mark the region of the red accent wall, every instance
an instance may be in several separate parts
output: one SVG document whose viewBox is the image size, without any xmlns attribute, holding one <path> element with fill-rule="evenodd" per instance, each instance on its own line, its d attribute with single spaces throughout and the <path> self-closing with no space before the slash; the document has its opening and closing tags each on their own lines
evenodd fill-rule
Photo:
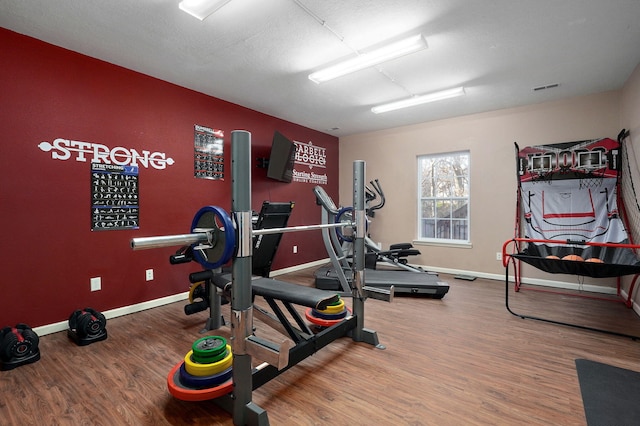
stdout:
<svg viewBox="0 0 640 426">
<path fill-rule="evenodd" d="M 6 30 L 0 28 L 0 64 L 2 150 L 0 156 L 0 222 L 2 226 L 2 259 L 0 297 L 0 327 L 23 322 L 33 327 L 67 320 L 71 312 L 88 306 L 101 311 L 138 303 L 186 291 L 189 285 L 187 274 L 201 269 L 196 263 L 172 266 L 167 260 L 174 248 L 132 252 L 128 244 L 132 237 L 187 233 L 196 210 L 205 205 L 217 205 L 229 211 L 231 186 L 230 139 L 232 130 L 246 130 L 252 133 L 252 207 L 258 211 L 263 200 L 296 202 L 290 225 L 320 223 L 320 210 L 315 201 L 310 183 L 282 183 L 266 178 L 266 169 L 257 168 L 257 157 L 268 157 L 273 134 L 276 129 L 291 139 L 312 143 L 327 148 L 328 193 L 338 199 L 338 138 L 288 122 Z M 111 148 L 118 146 L 166 153 L 176 163 L 163 170 L 139 167 L 140 226 L 138 230 L 91 231 L 90 161 L 56 160 L 37 146 L 43 141 L 51 143 L 57 138 L 103 144 Z M 193 178 L 193 144 L 194 124 L 224 130 L 225 181 L 216 181 Z M 319 232 L 284 234 L 273 270 L 327 258 Z M 102 277 L 102 291 L 90 292 L 90 277 Z M 145 269 L 154 268 L 155 281 L 145 282 Z M 298 254 L 292 254 L 292 245 L 298 245 Z"/>
</svg>

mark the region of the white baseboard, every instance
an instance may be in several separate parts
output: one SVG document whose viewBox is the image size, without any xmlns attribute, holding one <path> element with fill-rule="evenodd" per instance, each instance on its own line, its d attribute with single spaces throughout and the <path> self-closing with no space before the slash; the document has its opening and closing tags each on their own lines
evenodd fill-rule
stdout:
<svg viewBox="0 0 640 426">
<path fill-rule="evenodd" d="M 632 308 L 636 314 L 638 314 L 640 317 L 640 306 L 636 301 L 632 300 Z M 621 296 L 626 300 L 628 296 L 628 294 L 625 290 L 621 290 Z"/>
<path fill-rule="evenodd" d="M 531 278 L 522 278 L 522 283 L 549 287 L 563 289 L 615 295 L 617 290 L 611 287 L 585 284 L 571 283 L 562 281 Z M 457 269 L 447 268 L 425 265 L 412 265 L 422 267 L 424 270 L 453 275 L 467 275 L 504 282 L 505 278 L 504 274 L 497 274 Z M 276 276 L 316 266 L 321 266 L 331 261 L 327 258 L 316 261 L 276 271 L 272 271 L 271 276 Z M 514 276 L 509 276 L 510 283 L 514 281 Z"/>
<path fill-rule="evenodd" d="M 530 278 L 522 278 L 522 283 L 556 288 L 590 292 L 602 294 L 613 295 L 617 294 L 617 289 L 612 287 L 592 285 L 583 285 L 575 283 L 570 283 L 561 281 Z M 436 267 L 423 265 L 422 268 L 426 270 L 441 273 L 456 275 L 469 275 L 481 278 L 496 280 L 504 282 L 506 276 L 499 274 L 493 274 L 462 270 Z M 637 315 L 640 316 L 640 305 L 637 301 L 632 301 L 632 308 Z M 621 289 L 621 299 L 626 300 L 629 294 L 623 289 Z M 514 282 L 514 276 L 509 275 L 509 281 Z"/>
<path fill-rule="evenodd" d="M 188 299 L 188 292 L 185 292 L 136 304 L 118 308 L 102 312 L 101 313 L 108 319 L 130 314 L 157 307 L 183 300 Z M 68 320 L 33 328 L 36 333 L 41 336 L 67 330 L 69 328 Z"/>
<path fill-rule="evenodd" d="M 274 271 L 271 271 L 270 276 L 273 277 L 280 275 L 282 275 L 287 273 L 294 272 L 312 267 L 319 267 L 331 261 L 327 258 L 303 264 Z"/>
<path fill-rule="evenodd" d="M 121 316 L 130 314 L 157 307 L 184 300 L 188 299 L 188 292 L 176 294 L 136 304 L 101 312 L 107 319 L 115 318 Z M 68 320 L 32 328 L 40 336 L 68 330 Z M 329 258 L 278 270 L 271 271 L 271 277 L 276 276 L 316 266 L 320 266 L 328 262 Z"/>
<path fill-rule="evenodd" d="M 556 288 L 591 292 L 603 294 L 616 294 L 616 289 L 611 287 L 576 283 L 572 283 L 561 281 L 522 277 L 522 284 L 529 284 Z M 480 272 L 455 269 L 436 267 L 437 266 L 421 265 L 422 268 L 429 271 L 454 275 L 469 275 L 487 279 L 496 280 L 504 282 L 505 276 L 501 274 L 484 273 Z M 510 282 L 514 282 L 515 277 L 510 275 L 509 278 Z"/>
<path fill-rule="evenodd" d="M 184 300 L 188 299 L 188 292 L 181 293 L 157 299 L 106 311 L 101 313 L 108 319 L 130 314 Z M 616 288 L 592 285 L 584 285 L 559 281 L 530 278 L 522 278 L 523 283 L 564 289 L 579 290 L 605 294 L 616 294 Z M 458 269 L 444 268 L 434 266 L 420 265 L 424 270 L 440 273 L 444 273 L 454 275 L 468 275 L 480 278 L 495 280 L 504 282 L 504 275 L 478 272 Z M 313 267 L 318 267 L 325 264 L 331 260 L 327 258 L 295 266 L 273 271 L 269 274 L 273 277 Z M 33 329 L 39 336 L 64 331 L 68 329 L 68 321 L 62 321 L 60 322 L 37 327 Z M 634 301 L 632 308 L 640 317 L 640 305 Z M 622 295 L 626 299 L 627 293 L 622 290 Z M 509 280 L 513 283 L 514 277 L 509 275 Z"/>
</svg>

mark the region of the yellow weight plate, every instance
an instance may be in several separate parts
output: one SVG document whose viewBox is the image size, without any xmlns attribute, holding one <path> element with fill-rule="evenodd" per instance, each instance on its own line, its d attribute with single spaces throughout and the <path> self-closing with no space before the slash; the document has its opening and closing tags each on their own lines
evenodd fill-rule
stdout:
<svg viewBox="0 0 640 426">
<path fill-rule="evenodd" d="M 335 305 L 331 305 L 327 306 L 327 308 L 323 310 L 318 309 L 319 312 L 327 314 L 335 314 L 343 312 L 345 308 L 345 305 L 343 300 L 339 300 L 341 301 L 339 303 Z"/>
<path fill-rule="evenodd" d="M 194 298 L 193 296 L 196 289 L 201 285 L 203 285 L 204 287 L 205 282 L 203 281 L 192 284 L 191 286 L 190 286 L 188 298 L 189 302 L 192 303 L 194 302 Z"/>
<path fill-rule="evenodd" d="M 194 362 L 192 359 L 193 350 L 189 351 L 184 358 L 185 368 L 188 373 L 194 376 L 211 376 L 225 370 L 231 366 L 233 362 L 233 358 L 230 345 L 227 345 L 227 355 L 222 360 L 208 364 L 202 364 Z"/>
</svg>

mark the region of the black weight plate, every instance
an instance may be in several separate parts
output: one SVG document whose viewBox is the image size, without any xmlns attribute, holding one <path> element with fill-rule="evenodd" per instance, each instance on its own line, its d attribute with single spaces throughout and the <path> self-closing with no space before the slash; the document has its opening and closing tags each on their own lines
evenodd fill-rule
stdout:
<svg viewBox="0 0 640 426">
<path fill-rule="evenodd" d="M 8 326 L 6 326 L 0 330 L 0 343 L 1 343 L 4 337 L 7 333 L 11 332 L 12 328 Z"/>
<path fill-rule="evenodd" d="M 68 324 L 69 322 L 69 328 L 73 330 L 77 330 L 77 321 L 82 312 L 83 311 L 78 310 L 75 310 L 69 317 Z"/>
<path fill-rule="evenodd" d="M 103 323 L 96 318 L 92 316 L 88 322 L 86 328 L 86 334 L 89 336 L 94 336 L 100 334 L 104 329 Z"/>
<path fill-rule="evenodd" d="M 18 340 L 18 338 L 11 329 L 8 333 L 6 333 L 4 337 L 0 343 L 0 358 L 7 360 L 11 359 L 12 357 L 11 349 Z"/>
<path fill-rule="evenodd" d="M 33 350 L 37 349 L 39 342 L 39 336 L 30 328 L 23 331 L 22 335 L 24 339 L 29 341 L 31 345 L 32 350 Z"/>
<path fill-rule="evenodd" d="M 87 328 L 91 319 L 91 315 L 87 312 L 81 312 L 78 316 L 76 320 L 76 332 L 77 336 L 82 338 L 87 337 Z"/>
<path fill-rule="evenodd" d="M 217 221 L 215 212 L 211 211 L 208 211 L 203 213 L 197 223 L 196 227 L 199 228 L 212 229 L 214 246 L 211 248 L 200 250 L 206 260 L 211 263 L 215 263 L 217 259 L 221 259 L 225 250 L 225 235 L 224 231 L 220 229 L 220 226 Z"/>
<path fill-rule="evenodd" d="M 345 318 L 348 312 L 346 309 L 339 313 L 335 314 L 328 314 L 322 313 L 314 309 L 312 309 L 312 315 L 317 318 L 328 320 L 335 320 Z"/>
<path fill-rule="evenodd" d="M 103 329 L 106 325 L 106 318 L 102 313 L 91 308 L 87 307 L 85 310 L 93 315 L 97 321 L 98 321 Z"/>
<path fill-rule="evenodd" d="M 20 340 L 16 334 L 12 332 L 13 333 L 8 334 L 3 341 L 3 345 L 5 350 L 6 358 L 9 359 L 15 358 L 19 358 L 23 357 L 27 355 L 31 352 L 32 346 L 30 341 L 24 339 Z"/>
</svg>

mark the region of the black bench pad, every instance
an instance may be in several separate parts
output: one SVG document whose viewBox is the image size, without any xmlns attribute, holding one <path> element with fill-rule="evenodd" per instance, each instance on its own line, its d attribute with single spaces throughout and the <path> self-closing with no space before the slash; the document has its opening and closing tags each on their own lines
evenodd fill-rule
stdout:
<svg viewBox="0 0 640 426">
<path fill-rule="evenodd" d="M 254 295 L 275 299 L 320 310 L 324 310 L 329 305 L 338 303 L 340 299 L 336 292 L 318 289 L 313 287 L 304 286 L 277 280 L 271 278 L 257 277 L 252 278 L 252 291 Z M 214 283 L 219 287 L 230 290 L 231 278 L 231 274 L 226 274 L 214 278 Z"/>
</svg>

